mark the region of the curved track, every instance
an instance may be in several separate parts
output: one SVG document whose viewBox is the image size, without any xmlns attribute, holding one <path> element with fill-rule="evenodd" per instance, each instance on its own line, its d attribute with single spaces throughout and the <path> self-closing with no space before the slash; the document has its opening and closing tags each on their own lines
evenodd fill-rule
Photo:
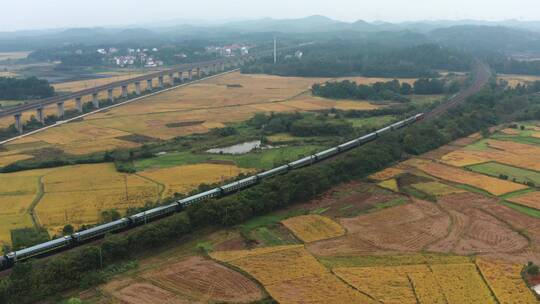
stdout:
<svg viewBox="0 0 540 304">
<path fill-rule="evenodd" d="M 465 102 L 467 98 L 479 92 L 488 82 L 492 75 L 491 70 L 487 64 L 480 62 L 476 62 L 474 69 L 474 81 L 472 85 L 461 91 L 453 97 L 446 102 L 441 104 L 431 111 L 426 114 L 426 119 L 432 119 L 444 113 L 449 109 Z"/>
</svg>

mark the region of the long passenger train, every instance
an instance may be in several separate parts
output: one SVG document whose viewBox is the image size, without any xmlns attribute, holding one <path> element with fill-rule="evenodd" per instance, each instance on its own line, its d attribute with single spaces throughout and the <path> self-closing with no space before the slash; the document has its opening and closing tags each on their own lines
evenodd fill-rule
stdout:
<svg viewBox="0 0 540 304">
<path fill-rule="evenodd" d="M 382 134 L 402 128 L 422 119 L 425 113 L 421 113 L 361 137 L 312 155 L 300 159 L 279 167 L 274 168 L 235 182 L 182 199 L 166 206 L 162 206 L 108 223 L 96 226 L 92 228 L 59 238 L 40 244 L 12 252 L 0 257 L 0 270 L 8 269 L 18 262 L 24 261 L 34 257 L 43 256 L 58 251 L 70 248 L 101 237 L 107 234 L 122 231 L 183 210 L 186 206 L 209 199 L 224 196 L 252 186 L 262 180 L 286 173 L 292 170 L 311 165 L 374 140 Z"/>
</svg>

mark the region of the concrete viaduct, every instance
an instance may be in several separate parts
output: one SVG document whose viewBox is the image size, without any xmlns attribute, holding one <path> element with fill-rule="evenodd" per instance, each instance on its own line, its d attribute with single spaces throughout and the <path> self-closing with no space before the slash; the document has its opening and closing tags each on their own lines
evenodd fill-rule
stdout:
<svg viewBox="0 0 540 304">
<path fill-rule="evenodd" d="M 22 113 L 29 111 L 36 111 L 36 117 L 40 122 L 44 124 L 44 107 L 56 104 L 58 118 L 64 117 L 64 103 L 68 101 L 74 101 L 78 111 L 83 113 L 82 96 L 92 96 L 92 103 L 94 108 L 99 108 L 98 94 L 107 90 L 109 100 L 114 102 L 113 90 L 120 87 L 122 91 L 121 95 L 124 99 L 128 97 L 128 85 L 135 84 L 135 95 L 141 95 L 141 82 L 147 81 L 147 90 L 152 90 L 152 80 L 158 78 L 158 88 L 164 88 L 166 78 L 173 86 L 176 74 L 181 81 L 185 72 L 188 80 L 188 81 L 202 77 L 201 73 L 206 72 L 206 74 L 218 73 L 242 65 L 246 62 L 271 54 L 271 52 L 262 52 L 255 55 L 248 55 L 240 57 L 233 57 L 203 62 L 186 64 L 180 65 L 174 68 L 137 77 L 71 93 L 52 97 L 31 102 L 0 112 L 0 118 L 12 115 L 15 119 L 15 126 L 20 133 L 23 133 L 23 123 L 21 120 Z"/>
</svg>

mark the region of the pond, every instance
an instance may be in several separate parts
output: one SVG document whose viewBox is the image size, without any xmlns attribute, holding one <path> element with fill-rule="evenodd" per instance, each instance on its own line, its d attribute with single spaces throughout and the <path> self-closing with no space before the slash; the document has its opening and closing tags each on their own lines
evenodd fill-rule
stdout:
<svg viewBox="0 0 540 304">
<path fill-rule="evenodd" d="M 261 141 L 257 140 L 258 141 L 251 141 L 238 144 L 227 147 L 210 149 L 206 151 L 207 153 L 220 154 L 245 154 L 250 152 L 256 149 L 269 149 L 274 147 L 267 145 L 263 145 Z"/>
</svg>

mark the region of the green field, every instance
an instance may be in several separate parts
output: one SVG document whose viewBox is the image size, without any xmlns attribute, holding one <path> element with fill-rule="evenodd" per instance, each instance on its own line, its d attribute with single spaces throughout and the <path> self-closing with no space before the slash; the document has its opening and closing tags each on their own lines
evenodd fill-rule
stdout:
<svg viewBox="0 0 540 304">
<path fill-rule="evenodd" d="M 375 128 L 380 127 L 384 125 L 387 125 L 395 121 L 395 116 L 390 115 L 386 115 L 384 116 L 380 116 L 365 118 L 355 118 L 347 119 L 347 121 L 351 123 L 355 128 Z"/>
<path fill-rule="evenodd" d="M 540 185 L 540 172 L 533 171 L 519 168 L 498 163 L 494 162 L 486 163 L 468 166 L 467 168 L 471 169 L 472 171 L 488 175 L 495 177 L 499 177 L 500 175 L 504 175 L 508 176 L 508 180 L 512 181 L 515 177 L 516 182 L 523 183 L 531 182 L 536 185 Z"/>
<path fill-rule="evenodd" d="M 168 154 L 153 158 L 140 160 L 135 162 L 135 166 L 136 170 L 141 171 L 152 168 L 164 168 L 210 161 L 233 161 L 240 167 L 244 168 L 269 169 L 277 165 L 285 162 L 294 160 L 304 155 L 310 155 L 325 148 L 313 145 L 295 146 L 264 150 L 257 152 L 252 152 L 241 155 L 211 154 L 207 153 L 199 154 L 188 152 L 177 152 Z"/>
</svg>

